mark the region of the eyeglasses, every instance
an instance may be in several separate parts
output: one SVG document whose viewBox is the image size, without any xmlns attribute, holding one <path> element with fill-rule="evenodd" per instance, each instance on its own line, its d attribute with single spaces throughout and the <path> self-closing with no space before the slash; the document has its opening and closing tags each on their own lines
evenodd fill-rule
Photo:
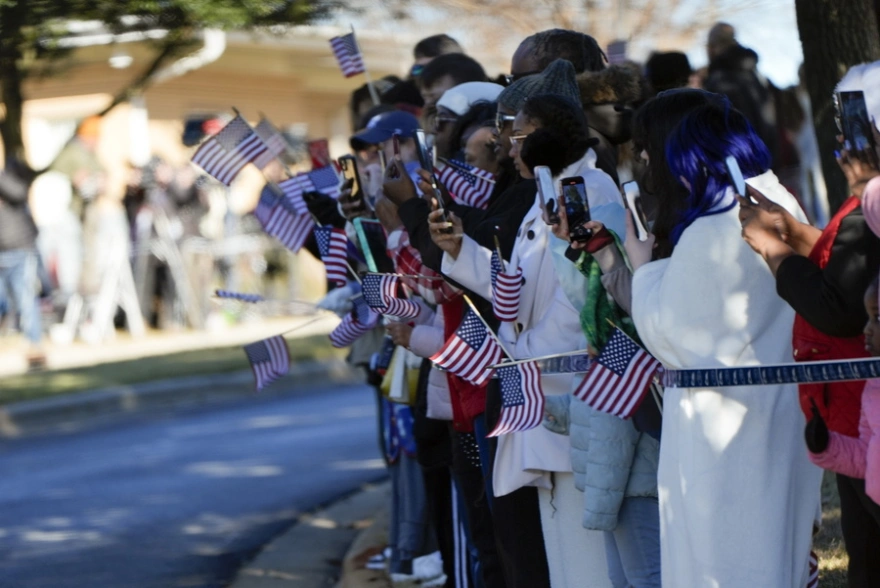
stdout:
<svg viewBox="0 0 880 588">
<path fill-rule="evenodd" d="M 511 122 L 515 120 L 515 116 L 504 114 L 499 111 L 496 113 L 495 122 L 495 126 L 498 133 L 502 132 L 506 123 Z"/>
<path fill-rule="evenodd" d="M 433 120 L 433 129 L 435 133 L 440 132 L 445 124 L 450 123 L 454 123 L 458 122 L 458 119 L 453 117 L 436 116 Z"/>
<path fill-rule="evenodd" d="M 521 147 L 521 143 L 530 135 L 527 134 L 522 134 L 518 135 L 514 135 L 510 137 L 511 146 Z"/>
</svg>

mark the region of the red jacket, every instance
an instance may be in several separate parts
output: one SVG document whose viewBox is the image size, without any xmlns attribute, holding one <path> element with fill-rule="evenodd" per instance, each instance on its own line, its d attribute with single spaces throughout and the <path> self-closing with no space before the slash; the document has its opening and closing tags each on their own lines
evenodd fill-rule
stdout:
<svg viewBox="0 0 880 588">
<path fill-rule="evenodd" d="M 808 419 L 812 418 L 811 403 L 812 398 L 830 430 L 852 437 L 858 437 L 862 393 L 865 381 L 804 384 L 799 385 L 799 391 L 801 407 Z M 793 331 L 793 352 L 795 361 L 811 361 L 869 357 L 864 346 L 864 336 L 836 337 L 819 330 L 798 313 L 795 319 Z M 841 207 L 821 234 L 809 256 L 809 260 L 823 270 L 827 266 L 843 218 L 858 209 L 860 205 L 858 198 L 850 197 Z"/>
<path fill-rule="evenodd" d="M 456 431 L 463 432 L 473 432 L 473 419 L 485 412 L 486 398 L 486 385 L 477 386 L 449 372 L 446 372 L 453 412 L 453 426 Z M 458 297 L 440 306 L 444 314 L 444 337 L 447 341 L 460 325 L 464 314 L 465 304 L 462 297 Z"/>
</svg>

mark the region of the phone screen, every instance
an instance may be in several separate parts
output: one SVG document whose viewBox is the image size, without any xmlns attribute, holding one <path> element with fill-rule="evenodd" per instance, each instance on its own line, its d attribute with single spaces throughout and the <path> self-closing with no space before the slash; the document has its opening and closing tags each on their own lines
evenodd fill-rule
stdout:
<svg viewBox="0 0 880 588">
<path fill-rule="evenodd" d="M 419 162 L 421 167 L 433 175 L 434 171 L 433 161 L 429 153 L 427 142 L 427 138 L 424 131 L 418 128 L 415 132 Z"/>
<path fill-rule="evenodd" d="M 639 188 L 637 182 L 631 181 L 625 183 L 623 187 L 626 198 L 627 207 L 632 213 L 636 228 L 637 238 L 641 241 L 646 241 L 648 233 L 648 222 L 642 206 L 642 202 Z"/>
<path fill-rule="evenodd" d="M 578 226 L 590 220 L 586 191 L 582 178 L 578 177 L 566 178 L 561 180 L 562 188 L 562 192 L 565 203 L 569 226 L 573 228 Z"/>
<path fill-rule="evenodd" d="M 736 193 L 741 196 L 745 197 L 747 193 L 744 179 L 737 161 L 734 156 L 726 156 L 725 163 L 729 177 Z"/>
<path fill-rule="evenodd" d="M 356 160 L 353 156 L 348 155 L 340 157 L 338 161 L 342 171 L 344 183 L 351 182 L 351 193 L 350 200 L 354 202 L 359 200 L 363 202 L 363 193 L 361 189 Z"/>
<path fill-rule="evenodd" d="M 840 112 L 841 128 L 846 144 L 846 149 L 857 151 L 866 151 L 874 148 L 874 142 L 872 128 L 872 123 L 869 116 L 863 92 L 858 91 L 840 92 L 837 100 Z"/>
</svg>

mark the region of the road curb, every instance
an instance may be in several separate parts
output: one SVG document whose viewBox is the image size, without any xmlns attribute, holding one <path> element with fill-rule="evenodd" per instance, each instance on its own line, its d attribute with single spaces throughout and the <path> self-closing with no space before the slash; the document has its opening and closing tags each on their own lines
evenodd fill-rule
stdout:
<svg viewBox="0 0 880 588">
<path fill-rule="evenodd" d="M 390 500 L 390 482 L 385 481 L 363 485 L 359 490 L 314 512 L 300 517 L 293 527 L 267 544 L 251 562 L 240 570 L 230 588 L 291 588 L 295 586 L 333 586 L 343 572 L 343 563 L 357 539 L 375 527 L 374 520 L 377 515 L 385 511 Z"/>
<path fill-rule="evenodd" d="M 0 407 L 0 438 L 12 438 L 31 433 L 60 428 L 69 428 L 74 423 L 80 426 L 83 422 L 113 416 L 187 405 L 220 402 L 254 395 L 253 374 L 248 370 L 234 372 L 156 380 L 137 384 L 115 386 L 93 391 L 67 394 L 52 398 L 17 402 Z M 264 397 L 287 394 L 320 384 L 358 382 L 363 380 L 362 373 L 340 359 L 318 360 L 294 363 L 288 375 L 259 394 Z"/>
</svg>

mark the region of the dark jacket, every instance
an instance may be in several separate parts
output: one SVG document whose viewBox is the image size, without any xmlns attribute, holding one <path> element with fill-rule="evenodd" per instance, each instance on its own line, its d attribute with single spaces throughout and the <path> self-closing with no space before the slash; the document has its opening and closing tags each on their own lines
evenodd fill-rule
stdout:
<svg viewBox="0 0 880 588">
<path fill-rule="evenodd" d="M 19 170 L 11 165 L 0 172 L 0 251 L 7 251 L 23 249 L 33 249 L 36 243 L 37 229 L 28 207 L 28 193 L 31 181 L 30 174 L 25 169 Z"/>
<path fill-rule="evenodd" d="M 752 125 L 769 150 L 775 167 L 778 160 L 778 142 L 774 101 L 770 85 L 759 76 L 757 69 L 758 56 L 754 51 L 736 44 L 710 62 L 708 76 L 704 86 L 706 90 L 727 96 L 733 107 L 740 111 Z"/>
<path fill-rule="evenodd" d="M 865 291 L 880 269 L 880 239 L 869 230 L 857 199 L 851 196 L 843 205 L 820 236 L 809 257 L 793 256 L 783 261 L 777 272 L 777 291 L 797 312 L 793 333 L 793 347 L 796 361 L 812 361 L 867 357 L 862 331 L 867 320 L 863 299 Z M 815 403 L 830 429 L 849 436 L 857 436 L 863 381 L 799 385 L 802 409 L 809 420 L 812 415 L 811 406 Z"/>
</svg>

